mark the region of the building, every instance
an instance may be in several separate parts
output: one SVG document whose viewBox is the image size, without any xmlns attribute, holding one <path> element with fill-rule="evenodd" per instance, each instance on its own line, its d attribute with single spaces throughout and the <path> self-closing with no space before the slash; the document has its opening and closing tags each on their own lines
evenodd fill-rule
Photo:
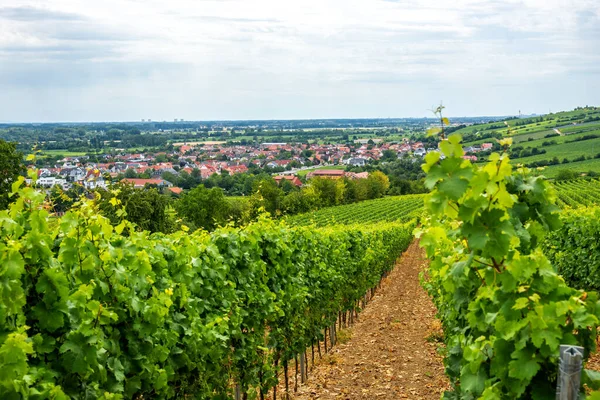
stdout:
<svg viewBox="0 0 600 400">
<path fill-rule="evenodd" d="M 281 186 L 281 182 L 285 180 L 289 181 L 294 185 L 298 187 L 302 187 L 302 183 L 298 177 L 293 175 L 280 175 L 274 177 L 275 181 Z"/>
<path fill-rule="evenodd" d="M 183 191 L 183 189 L 178 187 L 169 187 L 166 189 L 176 195 L 180 195 Z"/>
<path fill-rule="evenodd" d="M 155 185 L 160 188 L 165 187 L 172 187 L 173 185 L 169 182 L 162 179 L 147 179 L 129 178 L 125 178 L 120 181 L 123 183 L 129 184 L 133 184 L 134 188 L 139 189 L 143 188 L 147 185 Z"/>
<path fill-rule="evenodd" d="M 284 168 L 288 166 L 290 164 L 291 160 L 274 160 L 267 163 L 266 166 L 272 168 L 282 167 Z"/>
<path fill-rule="evenodd" d="M 65 188 L 67 182 L 66 179 L 64 179 L 53 177 L 39 177 L 36 183 L 40 186 L 47 188 L 54 187 L 52 186 L 58 185 L 64 188 Z"/>
<path fill-rule="evenodd" d="M 354 173 L 349 173 L 351 178 L 356 179 L 365 179 L 369 177 L 369 173 L 365 171 L 366 172 Z"/>
<path fill-rule="evenodd" d="M 360 157 L 356 157 L 354 158 L 350 158 L 346 160 L 344 160 L 344 164 L 350 165 L 353 166 L 357 166 L 362 167 L 366 165 L 367 161 L 367 159 Z"/>
<path fill-rule="evenodd" d="M 422 157 L 425 156 L 425 155 L 427 152 L 425 148 L 421 147 L 422 148 L 418 148 L 414 151 L 414 155 Z"/>
<path fill-rule="evenodd" d="M 314 177 L 319 177 L 332 179 L 336 179 L 343 178 L 345 175 L 345 171 L 341 170 L 333 170 L 323 169 L 321 170 L 316 170 L 312 171 L 307 174 L 307 179 L 310 179 Z"/>
</svg>

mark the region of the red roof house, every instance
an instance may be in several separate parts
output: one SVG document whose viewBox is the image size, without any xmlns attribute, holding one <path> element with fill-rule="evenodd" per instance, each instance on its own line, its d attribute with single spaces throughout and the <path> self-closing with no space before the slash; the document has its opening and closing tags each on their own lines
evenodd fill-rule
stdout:
<svg viewBox="0 0 600 400">
<path fill-rule="evenodd" d="M 281 175 L 273 177 L 279 186 L 283 180 L 287 180 L 291 182 L 293 184 L 298 187 L 302 186 L 302 183 L 298 177 L 294 175 Z"/>
</svg>

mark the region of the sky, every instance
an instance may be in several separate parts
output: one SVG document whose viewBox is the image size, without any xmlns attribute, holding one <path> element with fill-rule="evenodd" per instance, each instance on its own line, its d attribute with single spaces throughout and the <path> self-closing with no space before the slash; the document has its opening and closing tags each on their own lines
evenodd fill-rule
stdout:
<svg viewBox="0 0 600 400">
<path fill-rule="evenodd" d="M 421 0 L 96 0 L 0 0 L 0 122 L 112 121 L 171 120 L 354 118 L 418 117 L 431 116 L 431 109 L 442 101 L 449 116 L 507 115 L 554 112 L 585 105 L 600 105 L 600 1 L 596 0 Z"/>
</svg>

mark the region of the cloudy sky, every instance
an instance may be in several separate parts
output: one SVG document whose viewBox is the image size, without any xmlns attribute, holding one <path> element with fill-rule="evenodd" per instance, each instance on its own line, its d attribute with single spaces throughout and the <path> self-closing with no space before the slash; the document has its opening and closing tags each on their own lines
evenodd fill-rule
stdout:
<svg viewBox="0 0 600 400">
<path fill-rule="evenodd" d="M 429 116 L 431 107 L 442 100 L 450 115 L 503 115 L 564 110 L 587 104 L 600 105 L 600 0 L 396 0 L 14 0 L 0 0 L 0 121 L 132 121 L 148 118 L 155 120 L 253 119 Z"/>
</svg>

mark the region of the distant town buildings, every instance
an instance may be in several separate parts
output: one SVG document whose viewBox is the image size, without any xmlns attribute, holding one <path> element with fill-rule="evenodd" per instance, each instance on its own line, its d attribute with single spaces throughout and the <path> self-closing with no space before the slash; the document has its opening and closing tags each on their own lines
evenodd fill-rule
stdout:
<svg viewBox="0 0 600 400">
<path fill-rule="evenodd" d="M 182 190 L 173 186 L 169 179 L 186 174 L 203 180 L 215 175 L 233 175 L 247 173 L 253 167 L 263 168 L 278 174 L 275 179 L 279 184 L 285 180 L 296 186 L 302 185 L 302 181 L 293 173 L 300 169 L 309 169 L 307 178 L 319 177 L 331 179 L 349 178 L 354 179 L 367 178 L 368 172 L 354 173 L 343 170 L 352 167 L 360 168 L 366 166 L 373 161 L 381 159 L 385 152 L 393 151 L 398 158 L 407 157 L 419 158 L 430 152 L 440 151 L 436 148 L 426 148 L 422 142 L 413 142 L 407 139 L 396 143 L 358 141 L 352 144 L 344 143 L 337 144 L 268 142 L 264 143 L 229 143 L 222 141 L 188 142 L 175 143 L 172 150 L 166 151 L 108 154 L 101 155 L 97 162 L 90 162 L 89 157 L 65 157 L 57 162 L 39 169 L 38 185 L 49 188 L 56 185 L 68 190 L 74 183 L 89 188 L 106 188 L 111 182 L 118 181 L 131 184 L 136 188 L 142 188 L 150 184 L 178 195 Z M 477 159 L 472 154 L 493 148 L 491 143 L 484 143 L 466 149 L 466 154 Z M 342 166 L 337 169 L 329 166 Z"/>
</svg>

